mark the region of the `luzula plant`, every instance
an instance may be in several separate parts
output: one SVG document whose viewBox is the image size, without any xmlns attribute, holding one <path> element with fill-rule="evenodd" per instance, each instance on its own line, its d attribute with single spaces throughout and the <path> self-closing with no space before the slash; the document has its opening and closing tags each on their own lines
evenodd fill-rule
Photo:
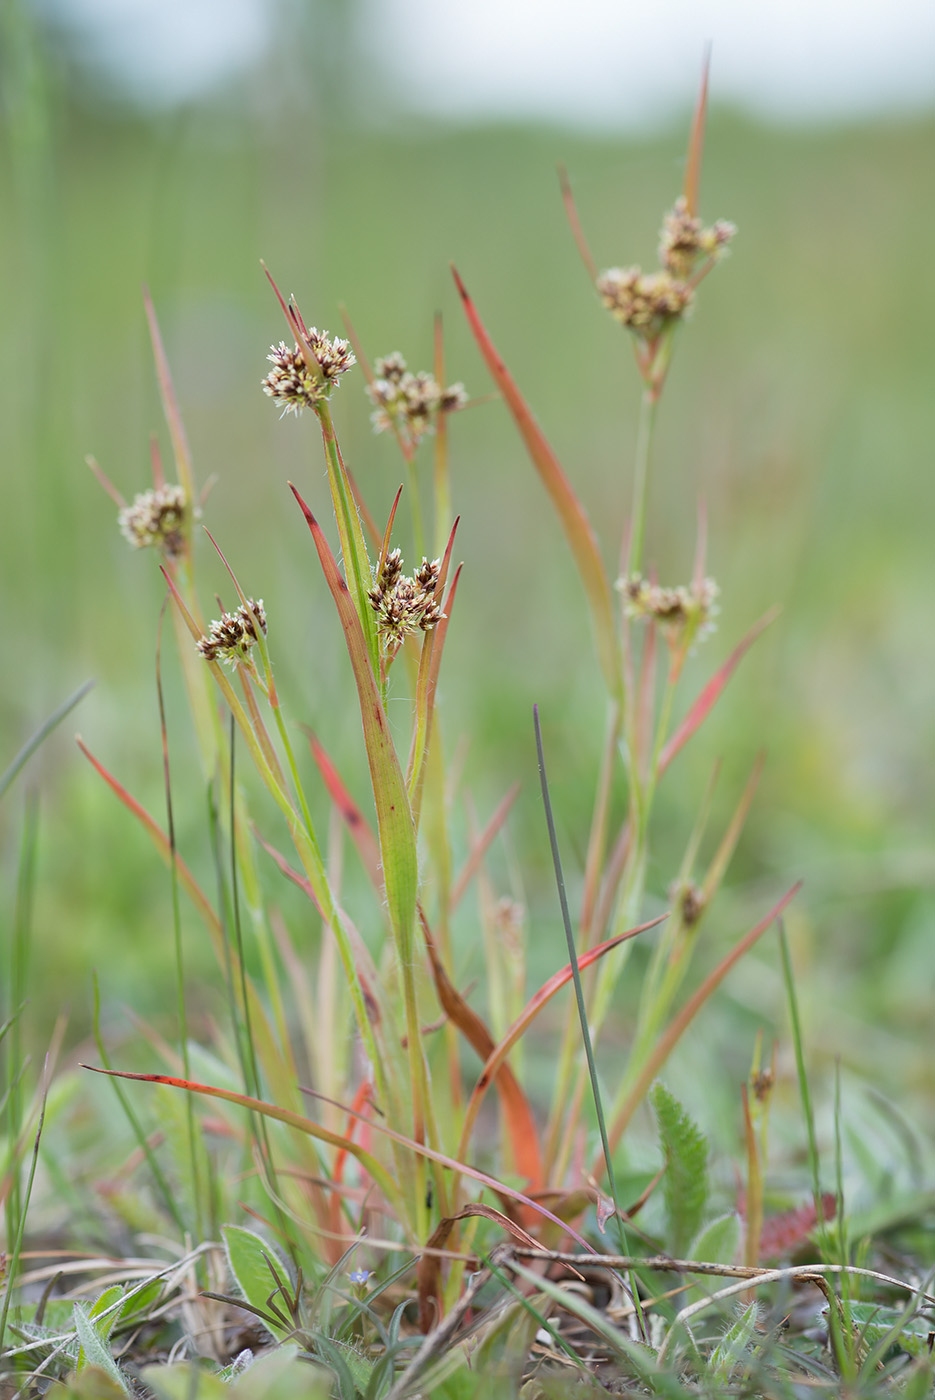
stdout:
<svg viewBox="0 0 935 1400">
<path fill-rule="evenodd" d="M 448 778 L 436 709 L 438 677 L 457 593 L 447 436 L 449 417 L 467 403 L 463 385 L 447 383 L 438 324 L 433 371 L 411 374 L 398 352 L 377 360 L 372 372 L 351 327 L 347 341 L 306 325 L 294 301 L 284 299 L 270 278 L 290 333 L 271 350 L 262 389 L 286 415 L 309 410 L 320 430 L 340 554 L 336 556 L 319 519 L 293 485 L 341 625 L 357 699 L 373 801 L 372 816 L 362 811 L 316 735 L 311 748 L 324 787 L 373 887 L 373 926 L 365 940 L 343 906 L 339 876 L 325 858 L 274 679 L 277 620 L 230 575 L 239 605 L 207 626 L 198 605 L 191 544 L 196 501 L 185 439 L 154 320 L 152 334 L 181 485 L 166 488 L 157 459 L 155 489 L 121 512 L 121 527 L 134 544 L 155 543 L 172 600 L 206 773 L 227 801 L 219 803 L 261 957 L 257 984 L 246 975 L 241 950 L 224 945 L 225 915 L 200 889 L 167 834 L 135 806 L 234 970 L 232 1005 L 241 1027 L 240 1089 L 193 1082 L 183 1054 L 183 1075 L 140 1075 L 250 1109 L 247 1137 L 271 1204 L 267 1214 L 296 1254 L 335 1262 L 363 1230 L 419 1254 L 420 1319 L 425 1327 L 458 1298 L 470 1250 L 499 1229 L 557 1244 L 569 1235 L 586 1251 L 584 1212 L 596 1202 L 601 1222 L 618 1208 L 597 1189 L 607 1176 L 603 1150 L 573 1169 L 573 1149 L 588 1121 L 587 1074 L 575 1010 L 568 1012 L 546 1128 L 510 1066 L 510 1053 L 539 1014 L 572 979 L 572 965 L 562 967 L 524 1004 L 501 996 L 504 978 L 491 966 L 499 1004 L 512 1007 L 510 1024 L 496 1035 L 456 986 L 451 940 L 454 909 L 506 816 L 508 799 L 464 851 L 454 850 L 447 816 Z M 696 213 L 705 98 L 694 124 L 684 191 L 664 221 L 658 272 L 613 269 L 598 276 L 566 187 L 566 204 L 602 303 L 632 336 L 644 392 L 632 502 L 617 575 L 608 573 L 586 514 L 457 276 L 463 306 L 484 359 L 557 510 L 588 597 L 608 703 L 607 735 L 597 785 L 575 946 L 591 1035 L 599 1036 L 630 939 L 640 931 L 656 787 L 674 759 L 702 723 L 758 629 L 743 640 L 675 725 L 675 696 L 686 658 L 711 629 L 718 589 L 705 574 L 702 545 L 690 584 L 662 587 L 644 567 L 646 494 L 654 419 L 679 326 L 734 230 L 723 221 L 704 227 Z M 707 821 L 706 802 L 674 884 L 674 911 L 652 954 L 628 1063 L 620 1075 L 606 1135 L 611 1154 L 678 1039 L 733 964 L 776 918 L 792 892 L 735 944 L 689 998 L 675 1009 L 702 924 L 736 845 L 757 778 L 755 773 L 704 875 L 694 872 Z M 415 569 L 408 574 L 393 535 L 398 493 L 381 534 L 343 460 L 332 416 L 332 398 L 356 360 L 363 371 L 376 429 L 394 433 L 414 487 L 421 444 L 434 442 L 433 559 L 413 501 Z M 286 997 L 255 866 L 259 844 L 312 903 L 323 929 L 317 963 L 280 928 L 277 945 L 296 995 L 302 1050 L 315 1075 L 312 1087 L 300 1090 Z M 251 827 L 233 773 L 234 734 L 286 821 L 298 867 Z M 479 1111 L 489 1088 L 500 1099 L 502 1136 L 489 1174 L 472 1163 Z M 408 748 L 387 721 L 387 697 L 408 682 L 411 688 Z M 616 836 L 609 830 L 613 790 L 624 782 L 628 817 Z M 477 1055 L 473 1088 L 463 1086 L 458 1034 Z M 133 802 L 114 778 L 104 775 L 129 806 Z"/>
</svg>

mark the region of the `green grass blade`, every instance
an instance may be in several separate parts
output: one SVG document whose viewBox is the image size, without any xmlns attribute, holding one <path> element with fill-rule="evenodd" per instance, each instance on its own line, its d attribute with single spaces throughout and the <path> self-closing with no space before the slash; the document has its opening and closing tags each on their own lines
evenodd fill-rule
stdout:
<svg viewBox="0 0 935 1400">
<path fill-rule="evenodd" d="M 56 709 L 22 747 L 0 778 L 0 800 L 34 752 L 38 749 L 51 732 L 84 697 L 96 683 L 89 679 Z"/>
</svg>

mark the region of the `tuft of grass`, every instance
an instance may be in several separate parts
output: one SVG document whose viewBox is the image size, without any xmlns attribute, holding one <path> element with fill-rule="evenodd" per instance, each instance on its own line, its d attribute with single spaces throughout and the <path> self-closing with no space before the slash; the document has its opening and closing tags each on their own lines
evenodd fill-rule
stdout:
<svg viewBox="0 0 935 1400">
<path fill-rule="evenodd" d="M 454 277 L 467 325 L 566 539 L 605 692 L 606 724 L 583 849 L 580 911 L 570 913 L 537 710 L 534 731 L 566 948 L 537 952 L 551 969 L 529 997 L 523 973 L 530 964 L 532 915 L 514 914 L 523 885 L 503 877 L 509 789 L 483 824 L 465 790 L 445 704 L 447 643 L 464 607 L 456 556 L 459 420 L 484 402 L 448 380 L 440 319 L 434 325 L 432 370 L 412 372 L 398 350 L 369 361 L 348 320 L 349 341 L 308 324 L 267 273 L 289 336 L 271 347 L 263 389 L 285 416 L 311 418 L 321 439 L 324 502 L 288 483 L 310 537 L 314 605 L 331 608 L 339 647 L 313 661 L 344 676 L 343 710 L 355 718 L 359 772 L 346 772 L 313 734 L 308 759 L 300 742 L 308 703 L 279 688 L 280 659 L 295 647 L 239 539 L 223 547 L 199 524 L 206 509 L 152 299 L 145 306 L 173 463 L 152 448 L 152 488 L 128 503 L 94 463 L 131 544 L 155 557 L 165 584 L 198 772 L 207 800 L 217 892 L 204 889 L 177 818 L 175 736 L 163 695 L 161 631 L 156 668 L 166 827 L 82 744 L 93 767 L 146 833 L 169 872 L 178 1044 L 140 1025 L 145 1070 L 113 1069 L 95 1005 L 98 1052 L 131 1128 L 133 1156 L 116 1170 L 125 1182 L 148 1167 L 147 1188 L 99 1190 L 127 1232 L 176 1257 L 129 1290 L 126 1267 L 59 1297 L 54 1273 L 37 1306 L 23 1266 L 27 1211 L 42 1153 L 37 1132 L 25 1186 L 20 1184 L 25 1124 L 15 1005 L 9 1026 L 7 1220 L 11 1259 L 0 1325 L 16 1332 L 9 1376 L 35 1394 L 54 1376 L 57 1396 L 131 1396 L 137 1377 L 160 1396 L 335 1394 L 346 1400 L 401 1400 L 404 1395 L 549 1394 L 562 1372 L 576 1384 L 665 1395 L 784 1394 L 816 1379 L 854 1393 L 899 1370 L 916 1390 L 926 1381 L 918 1321 L 935 1302 L 913 1282 L 849 1258 L 840 1111 L 836 1111 L 838 1258 L 768 1267 L 764 1252 L 781 1237 L 767 1211 L 767 1077 L 754 1050 L 753 1102 L 742 1089 L 747 1166 L 745 1263 L 737 1264 L 738 1219 L 712 1200 L 708 1144 L 693 1114 L 658 1077 L 726 977 L 787 909 L 799 886 L 764 900 L 762 915 L 725 950 L 710 948 L 712 912 L 753 803 L 762 761 L 733 797 L 727 826 L 711 838 L 715 769 L 684 850 L 674 862 L 659 832 L 682 751 L 696 744 L 740 662 L 775 613 L 759 618 L 690 695 L 688 660 L 712 633 L 718 589 L 707 573 L 707 512 L 699 508 L 694 559 L 680 583 L 661 584 L 654 561 L 666 523 L 652 513 L 658 424 L 687 315 L 735 234 L 726 220 L 705 225 L 698 210 L 708 91 L 706 74 L 690 134 L 682 191 L 663 219 L 657 269 L 598 268 L 565 177 L 562 193 L 595 294 L 630 340 L 642 394 L 626 522 L 609 551 L 457 272 Z M 357 476 L 344 457 L 333 408 L 358 359 L 377 427 L 396 438 L 408 485 L 408 535 L 396 496 Z M 779 933 L 808 1143 L 814 1214 L 787 1225 L 780 1254 L 829 1238 L 789 948 Z M 208 1024 L 202 1045 L 192 1036 L 185 941 L 193 914 L 204 925 L 227 996 L 228 1027 Z M 556 1034 L 550 1101 L 533 1089 L 516 1047 L 566 984 L 574 986 Z M 830 1355 L 809 1354 L 804 1326 L 782 1341 L 794 1283 L 824 1295 Z M 485 986 L 475 995 L 455 931 L 455 908 L 476 885 Z M 34 829 L 27 826 L 11 987 L 24 997 Z M 913 1301 L 876 1319 L 853 1306 L 853 1280 Z M 650 1105 L 657 1125 L 652 1169 L 640 1177 L 635 1123 Z M 639 981 L 637 1019 L 626 1037 L 615 1021 L 624 981 Z M 612 1215 L 620 1253 L 597 1248 Z M 209 568 L 226 591 L 204 606 Z M 32 1117 L 46 1122 L 47 1076 Z M 139 1368 L 158 1351 L 170 1364 Z"/>
</svg>

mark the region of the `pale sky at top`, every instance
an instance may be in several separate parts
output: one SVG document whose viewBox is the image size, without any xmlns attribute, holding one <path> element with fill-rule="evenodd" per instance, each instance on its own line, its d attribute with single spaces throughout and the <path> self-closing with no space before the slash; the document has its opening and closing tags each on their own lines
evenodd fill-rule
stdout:
<svg viewBox="0 0 935 1400">
<path fill-rule="evenodd" d="M 705 44 L 713 43 L 712 94 L 781 119 L 831 118 L 935 104 L 935 0 L 361 0 L 361 40 L 382 67 L 394 91 L 416 110 L 472 118 L 490 116 L 542 117 L 599 126 L 640 125 L 692 100 Z M 247 67 L 262 54 L 274 23 L 284 20 L 284 7 L 273 0 L 36 0 L 44 7 L 66 15 L 78 38 L 131 94 L 161 106 L 188 100 Z"/>
</svg>

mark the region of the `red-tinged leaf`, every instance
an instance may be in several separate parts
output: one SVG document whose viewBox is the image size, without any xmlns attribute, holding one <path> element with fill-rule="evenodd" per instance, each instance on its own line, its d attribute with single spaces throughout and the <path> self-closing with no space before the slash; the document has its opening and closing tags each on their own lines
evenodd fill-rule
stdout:
<svg viewBox="0 0 935 1400">
<path fill-rule="evenodd" d="M 814 1201 L 799 1208 L 779 1213 L 763 1220 L 760 1238 L 760 1259 L 773 1261 L 789 1257 L 808 1241 L 818 1222 Z M 832 1193 L 824 1193 L 821 1198 L 822 1220 L 828 1220 L 834 1218 L 837 1208 L 837 1197 Z M 746 1219 L 746 1194 L 742 1192 L 738 1195 L 737 1210 L 741 1217 Z"/>
<path fill-rule="evenodd" d="M 378 582 L 382 575 L 390 548 L 393 527 L 400 499 L 404 488 L 401 484 L 394 498 L 382 539 L 379 546 L 379 557 L 376 572 L 376 578 Z"/>
<path fill-rule="evenodd" d="M 163 1085 L 224 1100 L 285 1124 L 306 1135 L 352 1155 L 380 1188 L 387 1200 L 399 1206 L 401 1199 L 399 1188 L 386 1168 L 350 1138 L 336 1133 L 295 1112 L 241 1093 L 179 1077 L 103 1069 L 82 1063 L 81 1067 L 102 1075 Z M 363 1114 L 353 1114 L 360 1119 Z"/>
<path fill-rule="evenodd" d="M 459 565 L 444 604 L 442 616 L 434 628 L 424 637 L 416 688 L 416 713 L 409 758 L 407 765 L 407 785 L 416 826 L 421 812 L 421 796 L 430 745 L 435 696 L 443 651 L 461 570 Z M 440 569 L 434 595 L 440 602 L 450 562 L 454 539 L 460 517 L 454 522 Z"/>
<path fill-rule="evenodd" d="M 684 720 L 663 748 L 659 758 L 657 775 L 661 776 L 676 755 L 699 728 L 716 703 L 744 654 L 761 633 L 775 620 L 779 613 L 779 608 L 772 608 L 755 624 L 704 688 L 690 709 Z"/>
<path fill-rule="evenodd" d="M 452 269 L 470 326 L 486 363 L 510 410 L 532 460 L 557 512 L 576 563 L 590 606 L 598 653 L 608 689 L 613 697 L 621 698 L 619 643 L 615 624 L 612 592 L 592 526 L 546 438 L 492 342 L 457 272 Z"/>
<path fill-rule="evenodd" d="M 330 1223 L 332 1232 L 336 1234 L 340 1232 L 342 1205 L 341 1189 L 348 1152 L 342 1147 L 336 1154 L 331 1174 L 335 1189 L 331 1193 Z M 374 1087 L 368 1080 L 364 1080 L 357 1089 L 352 1105 L 352 1114 L 348 1115 L 346 1135 L 349 1142 L 353 1139 L 355 1126 L 359 1123 L 363 1124 L 366 1120 L 360 1117 L 370 1100 Z"/>
<path fill-rule="evenodd" d="M 592 284 L 597 281 L 598 269 L 586 240 L 579 218 L 568 174 L 564 166 L 559 165 L 559 178 L 563 202 L 570 227 L 577 247 Z"/>
<path fill-rule="evenodd" d="M 542 1218 L 557 1226 L 590 1254 L 595 1253 L 593 1246 L 568 1224 L 531 1196 L 499 1182 L 495 1178 L 464 1162 L 458 1160 L 394 1130 L 378 1118 L 366 1119 L 372 1130 L 409 1149 L 416 1154 L 469 1178 L 503 1198 L 515 1202 L 529 1212 Z M 332 1103 L 326 1096 L 304 1087 L 303 1092 L 320 1101 Z M 354 1111 L 341 1105 L 347 1113 Z M 129 1076 L 143 1078 L 147 1076 Z"/>
<path fill-rule="evenodd" d="M 190 453 L 157 320 L 152 300 L 148 288 L 144 286 L 143 296 L 164 413 L 169 430 L 179 480 L 190 503 L 196 500 Z"/>
<path fill-rule="evenodd" d="M 509 1066 L 502 1062 L 492 1074 L 502 1109 L 504 1128 L 510 1139 L 513 1161 L 516 1171 L 525 1178 L 531 1189 L 538 1189 L 544 1184 L 538 1130 L 529 1102 Z M 420 906 L 419 912 L 437 993 L 443 1010 L 461 1032 L 483 1062 L 488 1063 L 496 1048 L 492 1034 L 482 1019 L 461 996 L 448 977 L 426 918 Z"/>
<path fill-rule="evenodd" d="M 710 61 L 710 48 L 707 48 L 704 56 L 701 87 L 691 129 L 683 190 L 687 211 L 691 215 L 697 215 L 698 209 L 701 168 L 706 118 Z"/>
<path fill-rule="evenodd" d="M 484 1096 L 491 1083 L 510 1051 L 526 1031 L 539 1013 L 558 991 L 572 980 L 572 967 L 570 963 L 548 979 L 529 1001 L 500 1042 L 489 1054 L 468 1103 L 459 1146 L 459 1155 L 464 1155 Z M 662 915 L 638 927 L 628 930 L 581 954 L 577 960 L 580 973 L 618 945 L 659 924 L 667 915 Z"/>
<path fill-rule="evenodd" d="M 91 752 L 80 737 L 76 735 L 76 742 L 80 750 L 122 803 L 141 822 L 168 867 L 172 865 L 172 853 L 168 836 L 146 810 Z M 219 956 L 223 957 L 222 934 L 220 922 L 211 904 L 182 858 L 176 855 L 175 860 L 179 881 L 202 916 Z"/>
<path fill-rule="evenodd" d="M 417 1287 L 419 1328 L 425 1334 L 442 1319 L 441 1269 L 442 1253 L 456 1224 L 465 1218 L 480 1217 L 485 1218 L 497 1224 L 521 1244 L 530 1249 L 538 1249 L 538 1242 L 505 1214 L 483 1203 L 468 1204 L 457 1215 L 444 1217 L 428 1240 L 417 1268 Z"/>
<path fill-rule="evenodd" d="M 329 546 L 315 518 L 293 485 L 293 491 L 311 531 L 326 580 L 335 602 L 345 637 L 357 688 L 376 810 L 387 902 L 399 954 L 404 967 L 410 965 L 415 915 L 417 880 L 417 858 L 414 825 L 404 782 L 358 615 Z"/>
<path fill-rule="evenodd" d="M 667 1026 L 649 1055 L 626 1099 L 614 1119 L 608 1134 L 609 1145 L 612 1151 L 620 1140 L 634 1113 L 692 1020 L 735 964 L 782 914 L 801 887 L 800 881 L 794 884 L 767 915 L 741 938 L 712 971 Z M 603 1177 L 605 1167 L 602 1151 L 593 1164 L 591 1173 L 597 1181 Z"/>
<path fill-rule="evenodd" d="M 379 844 L 363 813 L 348 791 L 335 765 L 314 733 L 307 731 L 311 752 L 330 796 L 338 810 L 348 830 L 370 880 L 375 889 L 382 893 L 383 889 Z"/>
<path fill-rule="evenodd" d="M 93 455 L 86 455 L 85 460 L 86 464 L 92 472 L 98 482 L 111 498 L 119 510 L 124 509 L 128 503 L 114 484 L 109 479 Z"/>
<path fill-rule="evenodd" d="M 479 869 L 490 846 L 503 825 L 520 790 L 520 783 L 516 782 L 501 800 L 484 829 L 473 845 L 464 865 L 453 883 L 449 898 L 449 914 L 453 913 L 471 881 Z"/>
</svg>

